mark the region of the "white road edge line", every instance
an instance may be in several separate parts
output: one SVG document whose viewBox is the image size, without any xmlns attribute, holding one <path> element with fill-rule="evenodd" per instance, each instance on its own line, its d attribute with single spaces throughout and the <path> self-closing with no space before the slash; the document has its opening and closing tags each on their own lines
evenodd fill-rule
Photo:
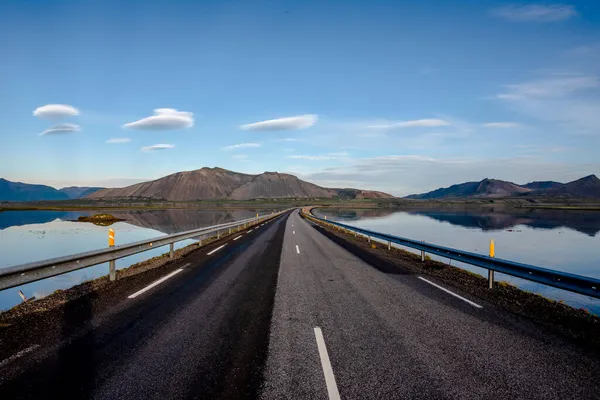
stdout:
<svg viewBox="0 0 600 400">
<path fill-rule="evenodd" d="M 447 289 L 428 280 L 424 278 L 420 277 L 417 278 L 421 280 L 422 280 L 455 297 L 464 301 L 473 306 L 477 308 L 483 308 L 482 306 L 467 299 Z"/>
<path fill-rule="evenodd" d="M 241 235 L 233 239 L 234 241 L 237 240 L 243 236 Z"/>
<path fill-rule="evenodd" d="M 299 246 L 298 245 L 294 246 L 296 247 L 297 254 L 300 254 Z"/>
<path fill-rule="evenodd" d="M 154 282 L 142 289 L 128 296 L 129 299 L 132 299 L 140 295 L 170 278 L 182 271 L 183 271 L 183 268 L 181 268 L 176 270 Z"/>
<path fill-rule="evenodd" d="M 329 400 L 340 400 L 340 396 L 335 379 L 329 358 L 322 331 L 320 327 L 315 327 L 314 330 L 315 335 L 319 353 L 321 363 L 324 374 Z"/>
<path fill-rule="evenodd" d="M 0 362 L 0 367 L 2 367 L 6 365 L 20 357 L 40 347 L 40 345 L 39 344 L 35 344 L 22 350 Z"/>
<path fill-rule="evenodd" d="M 180 268 L 182 268 L 182 269 L 191 265 L 192 264 L 188 263 L 186 264 Z"/>
<path fill-rule="evenodd" d="M 207 255 L 211 255 L 226 246 L 226 244 L 224 244 L 219 247 L 207 253 Z"/>
<path fill-rule="evenodd" d="M 252 232 L 252 230 L 254 229 L 252 229 L 248 230 L 247 234 L 248 233 Z"/>
</svg>

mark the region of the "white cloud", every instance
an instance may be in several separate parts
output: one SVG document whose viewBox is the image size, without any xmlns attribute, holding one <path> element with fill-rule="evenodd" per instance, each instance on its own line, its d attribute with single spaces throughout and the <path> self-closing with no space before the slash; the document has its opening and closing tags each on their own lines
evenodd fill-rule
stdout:
<svg viewBox="0 0 600 400">
<path fill-rule="evenodd" d="M 161 150 L 171 149 L 175 147 L 173 144 L 157 144 L 149 146 L 143 147 L 140 149 L 145 152 Z"/>
<path fill-rule="evenodd" d="M 256 148 L 261 146 L 261 144 L 259 143 L 239 143 L 241 144 L 237 144 L 223 147 L 223 150 L 233 150 L 245 148 Z"/>
<path fill-rule="evenodd" d="M 368 126 L 368 128 L 380 129 L 401 128 L 426 127 L 436 127 L 447 126 L 451 124 L 445 120 L 437 119 L 421 119 L 419 120 L 414 120 L 395 122 L 373 125 Z"/>
<path fill-rule="evenodd" d="M 314 125 L 318 121 L 318 116 L 310 114 L 309 115 L 305 115 L 281 118 L 253 123 L 240 126 L 241 129 L 248 130 L 266 131 L 287 130 L 300 129 L 307 128 Z"/>
<path fill-rule="evenodd" d="M 551 127 L 570 134 L 598 134 L 600 130 L 600 91 L 600 81 L 597 76 L 577 74 L 562 74 L 550 74 L 544 78 L 506 86 L 507 92 L 496 95 L 496 98 L 502 100 L 508 106 L 516 111 L 545 122 L 552 123 Z"/>
<path fill-rule="evenodd" d="M 289 156 L 285 157 L 289 159 L 306 160 L 316 161 L 329 160 L 338 159 L 339 157 L 334 156 L 320 155 L 291 155 Z"/>
<path fill-rule="evenodd" d="M 75 124 L 69 123 L 65 123 L 61 124 L 58 124 L 46 130 L 39 134 L 40 136 L 47 135 L 62 134 L 79 132 L 80 130 L 80 126 Z"/>
<path fill-rule="evenodd" d="M 490 128 L 513 128 L 518 127 L 521 125 L 520 124 L 512 122 L 489 122 L 487 123 L 483 123 L 482 126 Z"/>
<path fill-rule="evenodd" d="M 170 108 L 160 108 L 154 110 L 155 115 L 148 117 L 129 123 L 124 124 L 123 128 L 146 130 L 168 130 L 183 129 L 192 127 L 194 123 L 193 113 L 189 112 L 178 111 Z"/>
<path fill-rule="evenodd" d="M 64 118 L 72 116 L 76 116 L 80 114 L 79 110 L 74 107 L 69 105 L 59 104 L 49 104 L 36 108 L 33 112 L 33 116 L 44 119 L 57 119 Z"/>
<path fill-rule="evenodd" d="M 496 17 L 511 21 L 520 22 L 532 21 L 539 22 L 554 22 L 568 19 L 577 15 L 577 12 L 574 6 L 570 5 L 557 4 L 541 5 L 533 5 L 511 5 L 498 8 L 491 10 L 491 14 Z"/>
<path fill-rule="evenodd" d="M 583 75 L 569 75 L 562 74 L 558 75 L 553 75 L 546 78 L 524 83 L 507 85 L 508 92 L 499 94 L 496 97 L 503 100 L 517 100 L 525 98 L 553 98 L 562 97 L 577 91 L 592 89 L 600 87 L 600 81 L 597 76 Z"/>
<path fill-rule="evenodd" d="M 129 138 L 113 138 L 106 140 L 106 143 L 111 144 L 118 144 L 131 142 L 131 139 Z"/>
</svg>

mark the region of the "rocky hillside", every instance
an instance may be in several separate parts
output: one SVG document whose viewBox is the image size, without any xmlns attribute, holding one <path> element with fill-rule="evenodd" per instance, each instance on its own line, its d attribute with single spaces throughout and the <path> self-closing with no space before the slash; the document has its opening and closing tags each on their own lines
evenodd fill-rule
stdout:
<svg viewBox="0 0 600 400">
<path fill-rule="evenodd" d="M 264 198 L 328 198 L 341 197 L 337 189 L 324 188 L 302 180 L 293 175 L 274 172 L 266 172 L 256 175 L 239 173 L 219 168 L 203 168 L 198 170 L 176 173 L 159 179 L 122 188 L 100 190 L 86 197 L 88 199 L 144 199 L 178 201 L 213 200 L 227 199 L 238 200 L 246 200 Z M 372 198 L 368 196 L 394 197 L 389 194 L 355 189 L 343 189 L 353 191 L 355 198 Z"/>
</svg>

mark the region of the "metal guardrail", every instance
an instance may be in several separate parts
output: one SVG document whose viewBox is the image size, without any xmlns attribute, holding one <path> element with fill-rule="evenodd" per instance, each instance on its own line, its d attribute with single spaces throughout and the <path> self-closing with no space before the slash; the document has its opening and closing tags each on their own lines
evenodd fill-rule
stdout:
<svg viewBox="0 0 600 400">
<path fill-rule="evenodd" d="M 535 282 L 595 298 L 600 298 L 600 280 L 583 276 L 497 258 L 441 246 L 364 229 L 324 219 L 303 211 L 302 215 L 314 222 L 353 231 L 355 236 L 359 234 L 367 236 L 369 240 L 376 238 L 388 243 L 388 249 L 392 243 L 420 250 L 424 261 L 424 252 L 455 260 L 487 269 Z M 493 282 L 493 274 L 489 273 L 490 287 Z"/>
<path fill-rule="evenodd" d="M 170 258 L 174 257 L 174 243 L 189 239 L 200 238 L 198 246 L 202 246 L 202 237 L 216 233 L 218 238 L 224 229 L 231 233 L 233 228 L 246 228 L 259 223 L 265 220 L 274 218 L 289 210 L 285 210 L 280 212 L 228 223 L 188 231 L 122 245 L 51 259 L 13 266 L 8 268 L 0 269 L 0 290 L 18 286 L 81 269 L 104 263 L 109 262 L 109 273 L 111 281 L 116 279 L 115 260 L 170 244 Z"/>
</svg>

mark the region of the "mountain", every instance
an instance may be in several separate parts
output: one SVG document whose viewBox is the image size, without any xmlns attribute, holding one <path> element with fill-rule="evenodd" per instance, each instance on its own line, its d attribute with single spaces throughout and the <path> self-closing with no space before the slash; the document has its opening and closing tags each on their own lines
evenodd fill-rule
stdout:
<svg viewBox="0 0 600 400">
<path fill-rule="evenodd" d="M 538 197 L 553 197 L 588 198 L 600 198 L 600 180 L 594 174 L 575 181 L 564 184 L 559 182 L 549 181 L 541 181 L 531 182 L 524 185 L 520 185 L 510 182 L 493 179 L 485 179 L 479 182 L 468 182 L 451 186 L 447 188 L 441 188 L 427 193 L 410 195 L 406 198 L 415 199 L 433 199 L 456 198 L 490 198 L 519 196 Z"/>
<path fill-rule="evenodd" d="M 81 187 L 74 186 L 70 187 L 60 188 L 59 191 L 64 193 L 71 199 L 76 199 L 83 198 L 99 190 L 105 188 L 99 187 Z"/>
<path fill-rule="evenodd" d="M 531 190 L 513 183 L 500 180 L 486 178 L 479 182 L 468 182 L 451 186 L 447 188 L 438 189 L 427 193 L 407 196 L 407 198 L 416 199 L 431 199 L 454 198 L 463 198 L 467 197 L 484 198 L 505 197 L 517 194 L 529 192 Z"/>
<path fill-rule="evenodd" d="M 521 186 L 528 189 L 534 190 L 547 189 L 564 185 L 563 183 L 552 181 L 534 181 Z"/>
<path fill-rule="evenodd" d="M 363 190 L 348 188 L 342 189 L 333 189 L 337 194 L 337 196 L 344 200 L 355 199 L 368 199 L 387 198 L 391 198 L 395 197 L 390 194 L 378 191 L 373 191 Z"/>
<path fill-rule="evenodd" d="M 590 175 L 580 179 L 558 186 L 543 190 L 537 190 L 528 194 L 529 196 L 552 197 L 564 197 L 587 198 L 600 198 L 600 179 L 594 175 Z"/>
<path fill-rule="evenodd" d="M 0 201 L 30 201 L 53 200 L 65 200 L 69 198 L 68 195 L 52 187 L 43 185 L 28 184 L 19 182 L 12 182 L 2 178 L 0 178 Z"/>
<path fill-rule="evenodd" d="M 205 168 L 197 170 L 177 173 L 151 181 L 137 184 L 123 188 L 107 189 L 100 190 L 85 197 L 89 199 L 145 199 L 179 201 L 212 200 L 226 199 L 237 200 L 245 200 L 263 198 L 328 198 L 341 197 L 337 189 L 324 188 L 308 182 L 303 181 L 293 175 L 274 172 L 266 172 L 256 175 L 240 173 L 218 168 Z M 385 193 L 365 191 L 354 189 L 347 189 L 364 198 L 375 195 L 393 197 Z"/>
</svg>

